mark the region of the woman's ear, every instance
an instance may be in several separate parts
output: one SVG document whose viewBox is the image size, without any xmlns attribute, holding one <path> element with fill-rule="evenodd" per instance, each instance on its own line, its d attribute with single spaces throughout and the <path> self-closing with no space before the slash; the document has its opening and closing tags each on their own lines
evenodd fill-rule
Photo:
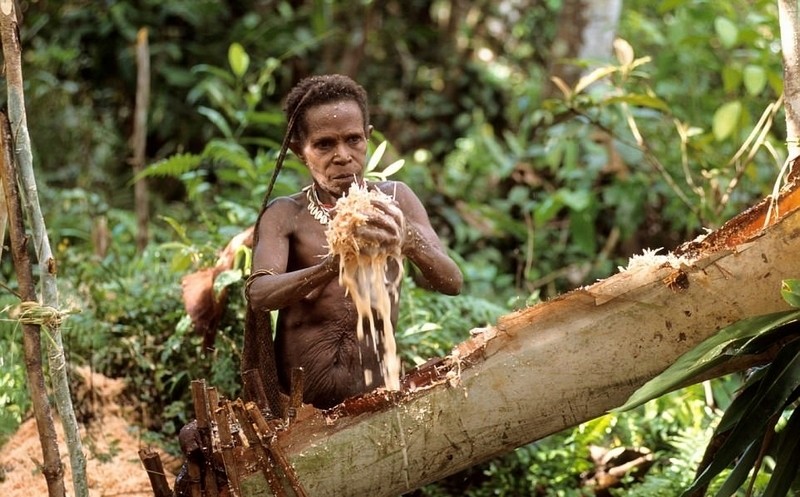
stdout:
<svg viewBox="0 0 800 497">
<path fill-rule="evenodd" d="M 305 163 L 305 159 L 302 153 L 302 148 L 298 142 L 296 141 L 290 141 L 289 146 L 290 150 L 304 163 Z"/>
</svg>

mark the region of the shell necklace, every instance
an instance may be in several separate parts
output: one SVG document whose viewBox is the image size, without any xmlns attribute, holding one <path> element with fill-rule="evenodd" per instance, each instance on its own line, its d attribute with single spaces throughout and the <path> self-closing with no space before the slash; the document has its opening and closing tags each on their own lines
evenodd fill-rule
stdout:
<svg viewBox="0 0 800 497">
<path fill-rule="evenodd" d="M 328 225 L 331 219 L 331 213 L 334 209 L 334 206 L 329 207 L 322 203 L 319 198 L 314 184 L 312 184 L 302 189 L 306 192 L 308 203 L 307 209 L 311 216 L 324 226 Z"/>
</svg>

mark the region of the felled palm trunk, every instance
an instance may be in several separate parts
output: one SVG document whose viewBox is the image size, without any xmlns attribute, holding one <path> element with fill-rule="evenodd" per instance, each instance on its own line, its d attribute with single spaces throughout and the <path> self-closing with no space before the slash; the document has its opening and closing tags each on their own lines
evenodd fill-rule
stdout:
<svg viewBox="0 0 800 497">
<path fill-rule="evenodd" d="M 287 428 L 271 426 L 267 428 L 269 450 L 285 458 L 284 466 L 301 485 L 301 490 L 311 496 L 394 496 L 437 480 L 512 449 L 599 416 L 623 404 L 636 389 L 671 365 L 678 357 L 725 326 L 749 317 L 788 309 L 779 292 L 782 279 L 800 277 L 800 187 L 786 188 L 779 203 L 762 202 L 700 241 L 688 242 L 668 259 L 643 260 L 628 269 L 595 284 L 568 293 L 556 299 L 509 315 L 455 348 L 451 355 L 408 374 L 400 392 L 377 392 L 349 400 L 326 413 L 303 406 Z M 252 460 L 258 460 L 258 450 L 243 448 L 243 455 L 225 469 L 234 473 L 239 495 L 302 495 L 288 487 L 270 490 L 269 472 Z M 237 447 L 248 445 L 240 435 Z"/>
</svg>

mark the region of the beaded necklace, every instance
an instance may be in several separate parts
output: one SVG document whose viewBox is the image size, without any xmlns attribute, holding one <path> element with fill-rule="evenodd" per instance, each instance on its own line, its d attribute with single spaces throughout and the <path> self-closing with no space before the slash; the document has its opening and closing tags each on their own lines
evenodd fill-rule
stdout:
<svg viewBox="0 0 800 497">
<path fill-rule="evenodd" d="M 324 226 L 328 225 L 331 219 L 331 213 L 335 207 L 328 207 L 320 201 L 314 183 L 302 189 L 307 192 L 306 193 L 308 204 L 307 208 L 311 216 Z"/>
</svg>

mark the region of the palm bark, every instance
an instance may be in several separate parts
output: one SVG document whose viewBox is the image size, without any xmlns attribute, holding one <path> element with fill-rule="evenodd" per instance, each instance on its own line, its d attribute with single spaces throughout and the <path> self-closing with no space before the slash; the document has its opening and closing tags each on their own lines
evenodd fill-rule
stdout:
<svg viewBox="0 0 800 497">
<path fill-rule="evenodd" d="M 771 219 L 769 198 L 700 241 L 688 242 L 673 255 L 686 258 L 672 266 L 658 261 L 628 269 L 593 285 L 567 293 L 561 297 L 503 317 L 497 324 L 456 347 L 447 359 L 406 376 L 404 389 L 397 394 L 377 393 L 350 400 L 325 414 L 304 407 L 290 429 L 279 433 L 277 442 L 310 496 L 398 495 L 540 438 L 597 417 L 622 404 L 639 387 L 668 367 L 681 355 L 727 325 L 749 317 L 789 309 L 780 294 L 781 280 L 800 276 L 800 188 L 795 185 L 785 190 L 778 205 L 782 218 Z M 262 478 L 258 473 L 238 475 L 243 481 Z"/>
</svg>

